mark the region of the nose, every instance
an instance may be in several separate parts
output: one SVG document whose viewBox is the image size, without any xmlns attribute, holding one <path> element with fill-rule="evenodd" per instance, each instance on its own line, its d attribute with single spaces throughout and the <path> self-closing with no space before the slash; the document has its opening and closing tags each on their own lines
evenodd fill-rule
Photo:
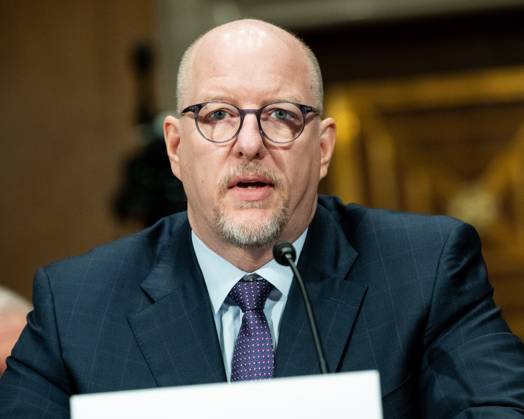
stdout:
<svg viewBox="0 0 524 419">
<path fill-rule="evenodd" d="M 267 152 L 266 146 L 259 128 L 256 115 L 252 113 L 246 113 L 242 126 L 234 143 L 233 150 L 237 157 L 250 160 L 263 158 Z"/>
</svg>

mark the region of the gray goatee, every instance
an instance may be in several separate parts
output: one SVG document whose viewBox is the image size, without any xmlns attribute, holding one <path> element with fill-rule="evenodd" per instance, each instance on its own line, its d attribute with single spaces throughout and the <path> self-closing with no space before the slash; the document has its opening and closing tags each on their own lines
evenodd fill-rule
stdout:
<svg viewBox="0 0 524 419">
<path fill-rule="evenodd" d="M 226 176 L 220 181 L 219 202 L 213 209 L 214 215 L 214 224 L 219 235 L 226 241 L 237 247 L 248 248 L 259 248 L 271 245 L 277 241 L 289 220 L 288 201 L 285 197 L 281 196 L 279 207 L 272 213 L 268 219 L 261 222 L 256 223 L 252 221 L 241 221 L 226 213 L 225 208 L 220 204 L 220 200 L 224 197 L 228 189 L 228 185 L 231 179 L 236 176 L 247 176 L 251 175 L 259 176 L 270 179 L 276 191 L 281 195 L 280 180 L 271 170 L 262 167 L 257 163 L 249 162 L 241 166 L 235 168 Z M 258 202 L 246 202 L 242 208 L 260 208 L 262 203 Z"/>
</svg>

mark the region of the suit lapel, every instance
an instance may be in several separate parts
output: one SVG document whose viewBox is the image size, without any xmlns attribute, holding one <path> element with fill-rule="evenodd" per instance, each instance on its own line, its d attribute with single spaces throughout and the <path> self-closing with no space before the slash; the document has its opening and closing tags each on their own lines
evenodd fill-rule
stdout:
<svg viewBox="0 0 524 419">
<path fill-rule="evenodd" d="M 357 252 L 352 248 L 339 225 L 325 208 L 319 205 L 313 221 L 309 228 L 307 239 L 300 257 L 299 267 L 310 296 L 327 362 L 329 372 L 337 371 L 337 367 L 346 347 L 367 288 L 365 281 L 348 277 L 350 269 L 357 256 Z M 320 373 L 319 365 L 301 294 L 295 280 L 291 288 L 281 323 L 276 358 L 275 377 Z"/>
<path fill-rule="evenodd" d="M 169 244 L 160 250 L 158 260 L 150 274 L 142 284 L 143 289 L 154 302 L 141 311 L 128 317 L 134 335 L 156 381 L 159 386 L 168 386 L 225 381 L 225 374 L 212 311 L 204 280 L 196 260 L 191 242 L 189 225 L 187 219 L 170 233 L 170 237 L 176 237 L 176 240 L 168 240 Z"/>
<path fill-rule="evenodd" d="M 143 290 L 153 302 L 140 312 L 128 316 L 128 320 L 140 348 L 158 385 L 168 386 L 226 381 L 221 352 L 216 332 L 211 305 L 202 275 L 191 243 L 189 222 L 185 219 L 168 233 L 168 237 L 177 237 L 160 249 L 156 264 L 142 285 Z M 366 280 L 349 276 L 350 269 L 357 257 L 357 252 L 352 248 L 339 224 L 326 209 L 319 205 L 309 231 L 299 262 L 299 267 L 309 292 L 330 372 L 336 371 L 349 339 L 367 289 Z M 319 372 L 318 362 L 298 285 L 294 280 L 282 318 L 276 355 L 275 377 L 314 374 Z"/>
</svg>

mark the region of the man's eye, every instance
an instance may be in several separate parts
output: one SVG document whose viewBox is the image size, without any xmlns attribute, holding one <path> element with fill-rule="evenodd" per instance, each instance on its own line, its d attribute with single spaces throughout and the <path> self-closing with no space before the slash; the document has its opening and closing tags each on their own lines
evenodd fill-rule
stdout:
<svg viewBox="0 0 524 419">
<path fill-rule="evenodd" d="M 292 117 L 291 113 L 283 109 L 273 109 L 271 112 L 272 117 L 279 120 L 287 120 L 291 118 L 293 118 Z"/>
<path fill-rule="evenodd" d="M 298 123 L 301 119 L 298 111 L 291 110 L 283 108 L 273 108 L 267 111 L 268 118 L 270 118 L 277 122 L 282 121 L 280 122 L 293 123 Z"/>
<path fill-rule="evenodd" d="M 222 120 L 228 117 L 229 114 L 224 110 L 217 110 L 208 114 L 206 118 L 207 120 L 218 121 Z"/>
</svg>

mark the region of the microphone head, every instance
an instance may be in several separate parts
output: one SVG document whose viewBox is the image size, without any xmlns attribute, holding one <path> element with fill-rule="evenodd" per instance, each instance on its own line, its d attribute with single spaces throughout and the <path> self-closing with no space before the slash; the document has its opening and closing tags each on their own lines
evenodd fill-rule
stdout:
<svg viewBox="0 0 524 419">
<path fill-rule="evenodd" d="M 289 266 L 289 261 L 288 257 L 290 256 L 291 260 L 295 262 L 296 256 L 296 252 L 292 244 L 285 242 L 281 242 L 273 245 L 273 256 L 276 261 L 280 264 L 285 266 Z"/>
</svg>

